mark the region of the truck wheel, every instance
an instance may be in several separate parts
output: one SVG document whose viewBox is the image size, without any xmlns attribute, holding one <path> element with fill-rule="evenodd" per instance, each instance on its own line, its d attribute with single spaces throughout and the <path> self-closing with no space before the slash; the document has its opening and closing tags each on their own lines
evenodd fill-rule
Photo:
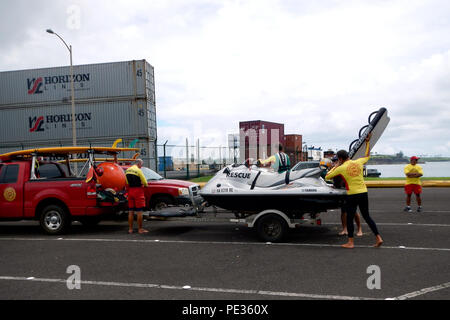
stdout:
<svg viewBox="0 0 450 320">
<path fill-rule="evenodd" d="M 258 220 L 256 228 L 259 236 L 263 241 L 270 242 L 280 242 L 283 238 L 286 233 L 288 227 L 284 219 L 276 214 L 268 214 L 263 216 Z"/>
<path fill-rule="evenodd" d="M 42 214 L 40 216 L 40 224 L 43 230 L 48 234 L 56 235 L 57 234 L 61 234 L 65 232 L 71 223 L 70 217 L 68 213 L 64 209 L 58 205 L 49 205 L 42 210 Z"/>
<path fill-rule="evenodd" d="M 158 196 L 153 202 L 152 207 L 155 211 L 162 210 L 166 208 L 170 205 L 174 203 L 173 202 L 171 198 L 167 196 Z"/>
</svg>

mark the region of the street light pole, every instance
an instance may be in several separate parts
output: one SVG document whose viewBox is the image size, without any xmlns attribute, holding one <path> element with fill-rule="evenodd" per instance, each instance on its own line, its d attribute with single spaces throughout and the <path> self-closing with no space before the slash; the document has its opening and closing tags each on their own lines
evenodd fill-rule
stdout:
<svg viewBox="0 0 450 320">
<path fill-rule="evenodd" d="M 72 122 L 72 134 L 73 146 L 75 147 L 77 144 L 76 127 L 75 108 L 74 88 L 74 79 L 72 57 L 72 47 L 70 44 L 69 48 L 70 56 L 70 63 L 71 83 L 71 102 Z"/>
<path fill-rule="evenodd" d="M 72 45 L 67 45 L 63 38 L 56 33 L 52 30 L 51 29 L 47 29 L 46 31 L 51 34 L 53 34 L 57 36 L 64 44 L 69 51 L 70 55 L 70 71 L 71 93 L 71 102 L 72 124 L 72 135 L 73 147 L 77 146 L 76 125 L 75 108 L 74 87 L 73 63 L 72 56 Z M 75 161 L 75 174 L 77 174 L 77 165 Z"/>
<path fill-rule="evenodd" d="M 71 103 L 72 111 L 71 109 L 72 115 L 72 134 L 73 146 L 77 146 L 76 129 L 75 120 L 76 122 L 75 113 L 75 106 L 74 91 L 73 70 L 72 50 L 72 46 L 67 45 L 63 38 L 56 33 L 52 30 L 51 29 L 47 29 L 46 31 L 51 34 L 55 35 L 62 41 L 69 51 L 70 55 L 70 69 L 71 91 Z"/>
</svg>

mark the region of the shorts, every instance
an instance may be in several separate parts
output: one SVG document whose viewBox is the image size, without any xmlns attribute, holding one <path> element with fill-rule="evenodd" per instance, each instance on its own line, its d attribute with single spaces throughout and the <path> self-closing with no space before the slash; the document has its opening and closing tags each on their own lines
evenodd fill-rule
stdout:
<svg viewBox="0 0 450 320">
<path fill-rule="evenodd" d="M 132 187 L 129 189 L 128 196 L 128 206 L 130 211 L 142 211 L 145 207 L 145 198 L 144 189 L 141 187 Z"/>
<path fill-rule="evenodd" d="M 421 185 L 415 184 L 407 184 L 409 185 L 405 185 L 404 190 L 405 188 L 405 192 L 407 195 L 411 195 L 412 193 L 416 193 L 414 194 L 418 195 L 422 193 L 422 189 Z"/>
</svg>

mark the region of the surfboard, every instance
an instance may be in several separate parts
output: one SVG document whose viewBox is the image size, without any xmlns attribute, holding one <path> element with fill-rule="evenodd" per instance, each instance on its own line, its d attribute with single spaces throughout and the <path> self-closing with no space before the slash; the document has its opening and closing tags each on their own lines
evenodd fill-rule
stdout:
<svg viewBox="0 0 450 320">
<path fill-rule="evenodd" d="M 349 159 L 357 159 L 365 156 L 366 146 L 365 140 L 369 133 L 373 133 L 372 134 L 369 144 L 369 150 L 372 150 L 376 143 L 379 139 L 385 130 L 390 121 L 387 110 L 386 108 L 380 108 L 379 110 L 374 112 L 369 115 L 368 121 L 368 125 L 362 127 L 359 132 L 359 138 L 353 141 L 352 142 L 349 147 Z"/>
<path fill-rule="evenodd" d="M 5 161 L 17 158 L 25 158 L 30 157 L 34 154 L 38 156 L 51 156 L 72 154 L 76 154 L 92 152 L 95 154 L 99 154 L 116 155 L 121 152 L 134 151 L 139 151 L 139 148 L 124 148 L 102 147 L 56 147 L 52 148 L 39 148 L 33 149 L 23 150 L 7 153 L 0 155 L 0 160 Z"/>
<path fill-rule="evenodd" d="M 94 162 L 132 162 L 136 160 L 135 158 L 116 158 L 118 159 L 110 158 L 97 158 L 97 156 L 94 160 L 96 161 Z M 90 159 L 85 158 L 82 158 L 78 159 L 69 159 L 69 162 L 72 163 L 83 163 L 89 160 Z M 64 163 L 67 161 L 65 160 L 59 160 L 58 163 Z"/>
</svg>

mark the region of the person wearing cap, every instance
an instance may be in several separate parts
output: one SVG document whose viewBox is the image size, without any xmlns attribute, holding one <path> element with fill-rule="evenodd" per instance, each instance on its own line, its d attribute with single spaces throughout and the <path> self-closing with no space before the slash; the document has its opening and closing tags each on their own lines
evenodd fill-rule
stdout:
<svg viewBox="0 0 450 320">
<path fill-rule="evenodd" d="M 347 215 L 345 209 L 345 203 L 341 208 L 341 215 L 342 231 L 338 234 L 341 235 L 348 235 L 346 219 L 347 219 Z M 364 235 L 363 234 L 361 224 L 360 214 L 357 212 L 355 213 L 355 217 L 354 219 L 356 223 L 358 231 L 357 230 L 356 236 L 360 237 Z M 333 178 L 333 184 L 336 188 L 343 189 L 345 188 L 345 182 L 343 181 L 341 176 L 337 176 Z M 338 165 L 338 159 L 336 155 L 335 155 L 331 158 L 332 164 L 332 168 L 337 167 Z"/>
<path fill-rule="evenodd" d="M 337 176 L 341 176 L 345 184 L 347 192 L 345 210 L 347 214 L 347 221 L 348 242 L 341 247 L 350 249 L 354 248 L 354 228 L 353 221 L 358 207 L 359 207 L 361 214 L 375 236 L 377 240 L 373 247 L 380 247 L 383 243 L 383 239 L 378 231 L 376 223 L 372 219 L 369 214 L 369 209 L 368 194 L 363 175 L 363 165 L 368 162 L 370 155 L 370 149 L 369 145 L 371 134 L 369 134 L 366 139 L 366 148 L 365 157 L 354 160 L 349 159 L 348 151 L 344 150 L 337 151 L 338 165 L 334 168 L 326 175 L 326 179 L 331 179 Z"/>
<path fill-rule="evenodd" d="M 404 172 L 406 176 L 406 180 L 404 188 L 407 196 L 406 199 L 406 206 L 404 210 L 406 212 L 412 212 L 411 206 L 411 198 L 413 192 L 417 198 L 416 199 L 418 205 L 417 212 L 422 212 L 422 203 L 421 196 L 422 190 L 420 178 L 423 176 L 423 170 L 421 166 L 417 164 L 419 158 L 413 155 L 410 159 L 410 164 L 406 165 L 404 169 Z"/>
</svg>

